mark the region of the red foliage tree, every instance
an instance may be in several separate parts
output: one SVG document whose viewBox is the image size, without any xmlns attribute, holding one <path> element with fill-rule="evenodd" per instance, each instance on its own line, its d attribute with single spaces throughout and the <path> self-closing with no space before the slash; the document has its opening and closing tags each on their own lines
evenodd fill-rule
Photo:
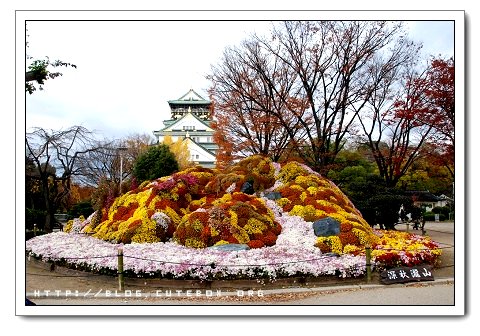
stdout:
<svg viewBox="0 0 480 336">
<path fill-rule="evenodd" d="M 389 187 L 394 187 L 418 158 L 424 156 L 439 164 L 445 165 L 453 177 L 454 149 L 454 60 L 432 59 L 426 68 L 421 72 L 415 71 L 415 62 L 407 62 L 400 72 L 385 76 L 382 67 L 372 69 L 372 78 L 379 78 L 382 84 L 369 101 L 369 118 L 360 119 L 367 143 L 377 164 L 380 173 Z"/>
<path fill-rule="evenodd" d="M 425 95 L 429 102 L 430 106 L 428 113 L 422 114 L 421 119 L 424 123 L 433 127 L 435 131 L 434 141 L 431 142 L 429 153 L 431 157 L 437 164 L 445 166 L 453 177 L 454 173 L 454 155 L 455 133 L 455 68 L 453 58 L 445 59 L 437 58 L 433 58 L 426 75 L 426 83 L 428 84 L 425 89 Z"/>
<path fill-rule="evenodd" d="M 430 113 L 425 116 L 424 122 L 433 126 L 443 141 L 447 141 L 454 144 L 454 128 L 455 106 L 455 68 L 453 58 L 447 59 L 437 59 L 432 59 L 430 67 L 427 73 L 426 80 L 429 84 L 425 91 L 425 94 L 430 103 L 431 108 Z"/>
<path fill-rule="evenodd" d="M 371 76 L 381 84 L 369 101 L 367 118 L 358 118 L 362 126 L 367 144 L 370 149 L 379 171 L 380 176 L 384 179 L 387 187 L 395 187 L 417 158 L 424 154 L 424 145 L 431 139 L 433 132 L 433 126 L 425 122 L 425 116 L 432 114 L 430 99 L 425 93 L 429 86 L 427 79 L 427 69 L 419 74 L 415 69 L 415 58 L 410 58 L 409 62 L 405 62 L 403 67 L 386 75 L 382 67 L 372 68 Z"/>
</svg>

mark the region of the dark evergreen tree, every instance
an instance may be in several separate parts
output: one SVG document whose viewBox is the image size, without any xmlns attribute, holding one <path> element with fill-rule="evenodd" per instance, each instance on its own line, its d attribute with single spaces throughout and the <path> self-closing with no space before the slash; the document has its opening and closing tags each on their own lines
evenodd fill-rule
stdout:
<svg viewBox="0 0 480 336">
<path fill-rule="evenodd" d="M 166 176 L 171 174 L 178 170 L 178 164 L 174 154 L 170 150 L 168 146 L 164 144 L 159 144 L 161 145 L 151 147 L 142 155 L 138 158 L 134 165 L 134 175 L 137 180 L 140 183 L 147 180 L 151 180 Z"/>
</svg>

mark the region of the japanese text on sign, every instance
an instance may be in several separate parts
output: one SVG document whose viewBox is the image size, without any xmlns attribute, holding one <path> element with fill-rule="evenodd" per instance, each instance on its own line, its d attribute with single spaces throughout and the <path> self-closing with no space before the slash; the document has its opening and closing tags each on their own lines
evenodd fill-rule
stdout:
<svg viewBox="0 0 480 336">
<path fill-rule="evenodd" d="M 433 281 L 434 279 L 432 272 L 432 269 L 430 265 L 420 265 L 422 266 L 410 267 L 400 267 L 387 270 L 384 271 L 380 274 L 381 278 L 381 282 L 385 284 L 402 283 L 417 281 Z"/>
</svg>

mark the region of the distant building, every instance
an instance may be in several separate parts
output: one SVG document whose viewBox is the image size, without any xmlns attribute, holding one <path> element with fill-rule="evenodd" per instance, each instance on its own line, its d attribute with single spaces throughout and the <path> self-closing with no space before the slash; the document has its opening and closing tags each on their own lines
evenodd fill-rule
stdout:
<svg viewBox="0 0 480 336">
<path fill-rule="evenodd" d="M 168 101 L 171 112 L 171 119 L 164 121 L 164 128 L 153 132 L 158 144 L 164 141 L 165 136 L 170 136 L 173 142 L 183 139 L 187 144 L 190 154 L 191 161 L 204 167 L 209 168 L 214 168 L 216 161 L 216 152 L 218 147 L 213 140 L 213 135 L 214 131 L 210 126 L 210 108 L 211 102 L 203 98 L 193 90 L 191 88 L 186 94 L 176 100 L 172 100 Z"/>
<path fill-rule="evenodd" d="M 453 199 L 448 197 L 445 195 L 437 196 L 433 194 L 428 191 L 406 191 L 406 195 L 411 197 L 414 203 L 414 205 L 423 208 L 429 212 L 435 207 L 444 207 L 453 204 Z"/>
</svg>

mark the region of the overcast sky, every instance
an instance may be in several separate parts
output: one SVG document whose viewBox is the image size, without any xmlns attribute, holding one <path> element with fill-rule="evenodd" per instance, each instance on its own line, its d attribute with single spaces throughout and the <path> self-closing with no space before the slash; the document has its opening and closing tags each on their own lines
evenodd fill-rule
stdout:
<svg viewBox="0 0 480 336">
<path fill-rule="evenodd" d="M 163 127 L 162 121 L 169 118 L 168 100 L 177 99 L 191 88 L 208 99 L 206 91 L 210 84 L 206 78 L 212 64 L 216 64 L 227 46 L 236 45 L 253 31 L 264 32 L 272 25 L 265 21 L 85 21 L 27 21 L 28 54 L 35 58 L 42 58 L 46 56 L 75 64 L 77 68 L 60 68 L 63 76 L 46 82 L 44 91 L 36 91 L 31 95 L 27 94 L 25 121 L 27 131 L 34 127 L 57 130 L 76 125 L 81 125 L 109 139 L 120 139 L 132 133 L 149 134 Z M 409 21 L 407 25 L 410 29 L 409 37 L 424 44 L 423 52 L 427 55 L 443 55 L 447 57 L 454 55 L 454 21 L 419 22 Z"/>
</svg>

